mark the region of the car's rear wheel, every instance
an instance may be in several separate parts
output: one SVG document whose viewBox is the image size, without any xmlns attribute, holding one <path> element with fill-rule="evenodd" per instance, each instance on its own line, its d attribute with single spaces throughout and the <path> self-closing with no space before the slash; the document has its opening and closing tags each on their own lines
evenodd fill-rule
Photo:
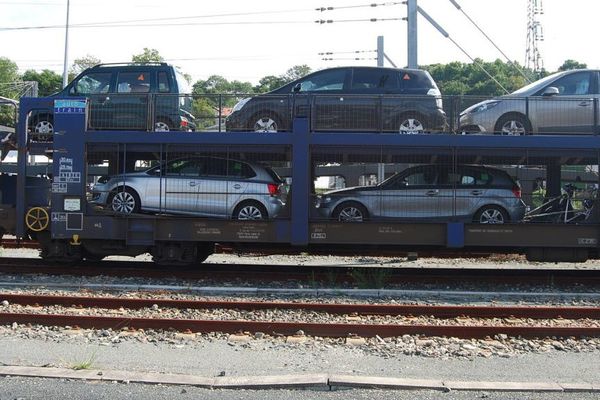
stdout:
<svg viewBox="0 0 600 400">
<path fill-rule="evenodd" d="M 112 210 L 118 213 L 125 214 L 130 214 L 139 212 L 141 208 L 141 203 L 139 195 L 132 189 L 128 188 L 120 188 L 112 192 L 108 202 Z"/>
<path fill-rule="evenodd" d="M 261 132 L 265 133 L 272 132 L 278 132 L 283 129 L 281 121 L 275 116 L 271 114 L 265 113 L 260 113 L 255 115 L 252 119 L 252 124 L 251 129 L 255 132 Z"/>
<path fill-rule="evenodd" d="M 156 121 L 154 125 L 154 131 L 159 132 L 165 132 L 173 130 L 172 124 L 168 121 L 163 119 Z"/>
<path fill-rule="evenodd" d="M 484 224 L 503 224 L 509 221 L 509 217 L 507 212 L 502 208 L 498 206 L 492 205 L 488 205 L 481 208 L 477 212 L 474 217 L 474 222 Z"/>
<path fill-rule="evenodd" d="M 268 217 L 267 211 L 263 205 L 258 202 L 254 201 L 250 201 L 239 204 L 235 209 L 232 215 L 234 219 L 241 220 L 258 220 L 267 219 Z"/>
<path fill-rule="evenodd" d="M 419 134 L 423 133 L 427 131 L 427 126 L 426 119 L 421 115 L 417 113 L 406 113 L 399 117 L 399 124 L 398 132 L 401 134 Z"/>
<path fill-rule="evenodd" d="M 364 206 L 356 202 L 345 202 L 336 207 L 332 215 L 334 219 L 340 222 L 362 222 L 368 219 L 368 212 Z"/>
<path fill-rule="evenodd" d="M 503 135 L 516 136 L 520 136 L 530 134 L 532 130 L 531 125 L 528 119 L 523 115 L 515 113 L 510 113 L 512 114 L 507 114 L 501 117 L 497 122 L 494 129 L 496 133 Z"/>
</svg>

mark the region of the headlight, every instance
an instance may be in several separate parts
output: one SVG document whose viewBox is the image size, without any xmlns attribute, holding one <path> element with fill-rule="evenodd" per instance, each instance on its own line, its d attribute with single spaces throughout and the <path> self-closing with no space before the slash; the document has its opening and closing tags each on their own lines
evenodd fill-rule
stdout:
<svg viewBox="0 0 600 400">
<path fill-rule="evenodd" d="M 490 109 L 494 107 L 500 103 L 500 101 L 490 101 L 477 106 L 470 111 L 470 113 L 476 113 L 485 111 Z"/>
<path fill-rule="evenodd" d="M 232 110 L 232 112 L 235 112 L 240 110 L 251 98 L 244 98 L 235 104 Z"/>
</svg>

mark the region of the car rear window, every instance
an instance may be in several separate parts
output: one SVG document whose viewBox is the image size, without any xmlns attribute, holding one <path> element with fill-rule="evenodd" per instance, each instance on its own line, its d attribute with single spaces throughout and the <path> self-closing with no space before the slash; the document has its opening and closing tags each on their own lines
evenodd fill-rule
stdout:
<svg viewBox="0 0 600 400">
<path fill-rule="evenodd" d="M 269 175 L 273 180 L 276 183 L 284 183 L 284 181 L 274 170 L 269 167 L 265 167 L 265 169 Z"/>
<path fill-rule="evenodd" d="M 401 87 L 406 90 L 423 89 L 430 90 L 428 89 L 437 88 L 433 80 L 426 72 L 422 71 L 401 71 L 398 76 L 399 76 Z"/>
</svg>

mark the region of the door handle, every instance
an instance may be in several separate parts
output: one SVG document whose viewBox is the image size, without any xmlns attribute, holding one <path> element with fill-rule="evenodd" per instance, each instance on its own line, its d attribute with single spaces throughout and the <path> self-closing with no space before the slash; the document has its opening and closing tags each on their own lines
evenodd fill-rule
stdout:
<svg viewBox="0 0 600 400">
<path fill-rule="evenodd" d="M 197 183 L 194 181 L 190 181 L 189 184 L 189 186 L 196 186 Z"/>
<path fill-rule="evenodd" d="M 234 184 L 233 187 L 235 189 L 240 189 L 241 187 L 241 185 L 239 184 Z"/>
<path fill-rule="evenodd" d="M 100 102 L 101 105 L 103 105 L 110 101 L 110 97 L 108 96 L 106 97 L 102 100 Z"/>
<path fill-rule="evenodd" d="M 435 189 L 437 190 L 430 190 L 425 193 L 428 196 L 434 196 L 438 194 L 439 194 L 439 190 Z"/>
<path fill-rule="evenodd" d="M 475 190 L 471 191 L 471 194 L 475 196 L 478 196 L 483 194 L 484 193 L 480 190 Z"/>
<path fill-rule="evenodd" d="M 588 101 L 583 101 L 578 104 L 579 106 L 586 107 L 590 105 L 590 102 Z"/>
</svg>

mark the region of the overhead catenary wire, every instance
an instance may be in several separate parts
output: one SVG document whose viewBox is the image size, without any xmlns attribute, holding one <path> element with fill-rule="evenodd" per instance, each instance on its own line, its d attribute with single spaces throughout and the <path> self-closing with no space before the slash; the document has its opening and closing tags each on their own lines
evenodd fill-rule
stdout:
<svg viewBox="0 0 600 400">
<path fill-rule="evenodd" d="M 461 7 L 456 0 L 448 0 L 479 30 L 479 31 L 492 45 L 504 56 L 510 66 L 511 65 L 516 70 L 525 78 L 527 82 L 531 83 L 530 79 L 527 75 L 522 68 L 521 68 L 510 59 L 499 47 L 483 30 Z"/>
<path fill-rule="evenodd" d="M 274 14 L 285 14 L 315 11 L 311 8 L 301 8 L 297 9 L 273 10 L 222 13 L 188 16 L 167 17 L 140 19 L 134 19 L 110 21 L 92 22 L 76 24 L 70 24 L 70 28 L 109 27 L 122 27 L 121 24 L 134 27 L 141 26 L 170 26 L 174 24 L 160 23 L 167 21 L 177 21 L 199 19 L 248 16 Z M 191 25 L 220 25 L 243 24 L 264 24 L 309 23 L 309 21 L 256 21 L 236 22 L 222 21 L 224 22 L 212 23 L 199 22 Z M 30 30 L 47 29 L 63 29 L 65 25 L 41 25 L 39 26 L 0 27 L 0 31 Z M 400 2 L 391 2 L 387 3 L 377 3 L 338 7 L 336 8 L 353 8 L 366 7 L 383 6 L 390 6 L 402 3 Z M 154 24 L 148 25 L 144 24 L 138 25 L 138 23 L 146 23 L 149 22 L 159 22 L 159 24 Z M 178 26 L 191 24 L 178 24 Z"/>
</svg>

